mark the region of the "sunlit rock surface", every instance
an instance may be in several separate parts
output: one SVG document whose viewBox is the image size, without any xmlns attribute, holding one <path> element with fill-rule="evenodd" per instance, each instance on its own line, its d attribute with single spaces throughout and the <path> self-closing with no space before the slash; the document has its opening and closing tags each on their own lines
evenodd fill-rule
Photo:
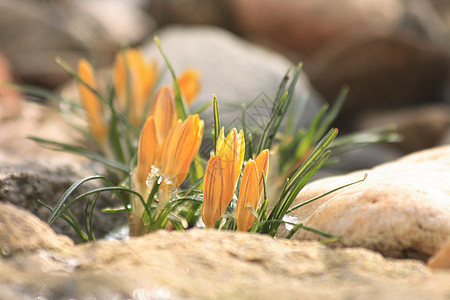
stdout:
<svg viewBox="0 0 450 300">
<path fill-rule="evenodd" d="M 38 250 L 51 249 L 60 249 L 64 247 L 68 247 L 73 246 L 73 242 L 66 236 L 58 235 L 47 225 L 41 221 L 35 216 L 24 210 L 18 207 L 8 203 L 0 203 L 0 256 L 7 257 L 11 255 L 16 255 L 23 252 L 28 253 Z"/>
<path fill-rule="evenodd" d="M 359 248 L 332 249 L 315 242 L 304 242 L 273 239 L 263 235 L 214 231 L 195 229 L 185 232 L 160 231 L 123 242 L 105 241 L 51 250 L 37 249 L 30 254 L 17 253 L 7 258 L 0 259 L 0 298 L 18 297 L 24 299 L 43 297 L 48 299 L 71 298 L 82 299 L 86 298 L 107 299 L 117 298 L 144 299 L 290 299 L 306 298 L 311 299 L 347 299 L 351 298 L 376 299 L 393 299 L 404 297 L 411 299 L 439 299 L 450 293 L 450 272 L 433 274 L 421 261 L 384 259 L 380 254 Z"/>
<path fill-rule="evenodd" d="M 411 257 L 425 260 L 441 248 L 450 235 L 450 146 L 443 146 L 408 155 L 396 161 L 380 165 L 372 169 L 353 172 L 347 175 L 326 178 L 311 183 L 302 190 L 293 205 L 296 205 L 340 186 L 362 179 L 367 172 L 368 176 L 364 182 L 342 189 L 294 211 L 290 215 L 305 225 L 342 237 L 346 245 L 364 247 L 378 251 L 386 256 L 395 257 Z M 299 229 L 294 235 L 294 239 L 319 239 L 322 237 Z M 287 235 L 287 230 L 282 225 L 278 233 L 279 238 Z"/>
</svg>

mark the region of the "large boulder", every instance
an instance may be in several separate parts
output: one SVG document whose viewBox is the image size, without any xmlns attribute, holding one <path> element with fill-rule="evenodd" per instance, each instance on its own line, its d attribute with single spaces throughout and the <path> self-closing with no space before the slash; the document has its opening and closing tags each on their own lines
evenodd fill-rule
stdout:
<svg viewBox="0 0 450 300">
<path fill-rule="evenodd" d="M 8 202 L 27 209 L 43 220 L 47 220 L 50 211 L 36 201 L 40 200 L 53 207 L 64 193 L 72 184 L 81 179 L 96 174 L 106 174 L 104 167 L 78 155 L 57 151 L 50 150 L 26 138 L 26 136 L 35 136 L 55 141 L 71 144 L 79 144 L 82 136 L 78 131 L 68 125 L 59 111 L 50 107 L 24 101 L 21 105 L 22 110 L 19 116 L 5 120 L 0 123 L 0 181 L 0 203 Z M 117 214 L 104 214 L 100 210 L 107 207 L 115 207 L 121 204 L 119 200 L 112 198 L 110 194 L 105 193 L 99 198 L 94 217 L 96 219 L 94 228 L 97 238 L 105 235 L 115 227 L 126 222 L 125 216 Z M 58 233 L 64 232 L 76 241 L 81 241 L 77 235 L 66 222 L 60 219 L 53 226 Z M 87 202 L 83 201 L 70 208 L 78 222 L 83 225 L 84 219 L 84 204 Z M 74 194 L 79 194 L 103 186 L 100 181 L 86 183 L 76 190 Z M 87 145 L 86 140 L 83 145 Z"/>
<path fill-rule="evenodd" d="M 450 234 L 450 190 L 448 189 L 450 180 L 450 145 L 415 153 L 393 162 L 380 165 L 372 169 L 357 171 L 346 175 L 322 179 L 311 183 L 302 190 L 292 205 L 296 205 L 338 187 L 362 179 L 366 173 L 367 178 L 364 182 L 339 190 L 294 211 L 289 215 L 289 219 L 320 230 L 333 234 L 342 238 L 346 246 L 357 246 L 372 249 L 390 257 L 411 257 L 426 260 L 443 246 Z M 292 238 L 303 240 L 316 240 L 322 237 L 307 231 L 298 230 Z M 281 225 L 277 237 L 285 237 L 289 231 Z"/>
<path fill-rule="evenodd" d="M 81 57 L 91 54 L 97 62 L 104 63 L 124 44 L 139 42 L 152 31 L 154 27 L 152 21 L 138 6 L 134 1 L 106 1 L 101 0 L 85 1 L 44 1 L 22 0 L 2 0 L 0 4 L 0 49 L 10 61 L 14 72 L 24 81 L 47 86 L 54 87 L 66 80 L 68 76 L 54 61 L 55 57 L 60 56 L 71 63 L 75 63 Z"/>
<path fill-rule="evenodd" d="M 385 111 L 445 100 L 445 91 L 448 85 L 448 78 L 450 67 L 450 55 L 441 48 L 428 42 L 390 35 L 360 39 L 346 45 L 337 47 L 332 51 L 325 52 L 312 59 L 307 69 L 314 87 L 330 102 L 334 101 L 336 93 L 341 89 L 342 85 L 348 85 L 350 89 L 346 102 L 338 119 L 339 126 L 348 130 L 355 128 L 355 120 L 361 114 L 376 111 Z"/>
<path fill-rule="evenodd" d="M 444 145 L 449 143 L 446 140 L 446 135 L 450 130 L 450 105 L 442 103 L 429 103 L 431 104 L 413 107 L 402 108 L 394 110 L 389 109 L 384 111 L 361 113 L 357 118 L 357 127 L 365 129 L 375 128 L 388 124 L 392 124 L 396 127 L 397 131 L 403 138 L 402 142 L 393 145 L 406 153 L 410 153 L 416 151 L 433 147 L 437 145 Z"/>
<path fill-rule="evenodd" d="M 4 203 L 0 202 L 0 255 L 5 257 L 23 252 L 31 252 L 44 249 L 61 249 L 61 248 L 73 246 L 73 242 L 66 236 L 56 234 L 51 228 L 36 217 L 25 210 L 9 203 Z"/>
<path fill-rule="evenodd" d="M 218 100 L 221 125 L 229 129 L 234 126 L 242 127 L 242 105 L 246 106 L 245 116 L 248 129 L 257 129 L 261 130 L 268 120 L 279 85 L 287 71 L 292 66 L 291 62 L 281 55 L 250 43 L 225 30 L 213 27 L 199 26 L 188 27 L 178 26 L 169 26 L 156 33 L 160 38 L 162 46 L 175 70 L 179 75 L 186 67 L 195 68 L 201 71 L 201 92 L 191 108 L 192 113 L 206 104 L 211 102 L 215 93 Z M 302 74 L 297 84 L 292 106 L 296 121 L 305 126 L 311 121 L 323 101 L 310 85 L 306 75 Z M 165 65 L 155 44 L 152 40 L 143 47 L 147 56 L 158 59 L 160 67 Z M 211 128 L 213 118 L 212 109 L 210 108 L 200 115 L 205 121 L 205 128 Z M 164 82 L 170 82 L 167 73 Z"/>
<path fill-rule="evenodd" d="M 450 30 L 448 1 L 399 0 L 343 0 L 338 2 L 330 0 L 301 1 L 253 0 L 210 1 L 206 0 L 154 0 L 150 3 L 149 10 L 159 24 L 177 23 L 190 24 L 208 23 L 223 26 L 250 40 L 258 42 L 286 54 L 294 60 L 302 59 L 305 63 L 305 68 L 313 86 L 329 102 L 333 102 L 342 86 L 347 84 L 351 89 L 339 119 L 339 128 L 349 130 L 355 129 L 354 118 L 362 112 L 370 112 L 374 109 L 390 109 L 448 99 L 448 89 Z"/>
</svg>

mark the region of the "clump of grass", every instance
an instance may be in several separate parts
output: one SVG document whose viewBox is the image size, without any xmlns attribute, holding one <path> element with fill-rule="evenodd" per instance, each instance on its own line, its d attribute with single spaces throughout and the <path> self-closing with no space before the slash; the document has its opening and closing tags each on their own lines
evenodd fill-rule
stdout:
<svg viewBox="0 0 450 300">
<path fill-rule="evenodd" d="M 101 150 L 97 153 L 90 150 L 31 136 L 35 141 L 58 150 L 71 152 L 86 156 L 117 170 L 119 179 L 116 183 L 103 176 L 88 177 L 77 182 L 64 194 L 54 208 L 47 206 L 52 212 L 49 221 L 51 225 L 58 217 L 66 220 L 85 241 L 94 241 L 92 214 L 100 193 L 112 191 L 122 206 L 109 212 L 125 212 L 128 217 L 130 235 L 137 236 L 162 228 L 181 230 L 198 225 L 201 219 L 206 227 L 227 230 L 247 231 L 275 236 L 279 226 L 284 224 L 292 227 L 289 238 L 299 229 L 308 230 L 321 235 L 329 241 L 340 239 L 330 234 L 293 222 L 286 218 L 287 214 L 332 192 L 363 180 L 348 184 L 293 207 L 292 203 L 303 188 L 320 168 L 335 161 L 338 154 L 367 144 L 398 140 L 398 136 L 391 128 L 359 133 L 337 138 L 338 130 L 330 127 L 343 104 L 348 89 L 344 88 L 331 108 L 324 106 L 315 117 L 309 127 L 297 130 L 288 119 L 288 126 L 283 129 L 281 125 L 294 98 L 294 90 L 302 69 L 301 64 L 295 67 L 291 79 L 289 70 L 281 82 L 273 104 L 271 115 L 262 132 L 250 132 L 236 128 L 226 129 L 220 126 L 220 115 L 216 95 L 212 100 L 214 123 L 211 129 L 214 148 L 208 161 L 203 161 L 198 154 L 204 131 L 204 123 L 197 114 L 190 114 L 187 105 L 195 93 L 198 77 L 191 75 L 191 79 L 177 77 L 157 38 L 154 38 L 172 76 L 172 85 L 163 87 L 154 95 L 144 93 L 149 89 L 133 83 L 149 77 L 145 72 L 133 72 L 133 65 L 145 65 L 140 59 L 127 56 L 127 52 L 123 51 L 117 60 L 123 63 L 116 67 L 116 81 L 105 97 L 97 88 L 90 67 L 83 61 L 77 74 L 60 59 L 60 64 L 78 83 L 83 103 L 79 108 L 84 109 L 89 121 L 89 132 Z M 277 172 L 284 180 L 277 199 L 268 199 L 266 187 L 274 184 L 268 181 L 268 172 Z M 72 193 L 81 185 L 90 180 L 102 180 L 107 186 L 83 194 L 71 199 Z M 70 207 L 81 200 L 85 201 L 85 230 L 77 223 L 70 212 Z M 279 166 L 269 168 L 270 156 L 279 155 Z M 190 88 L 185 90 L 186 79 Z"/>
<path fill-rule="evenodd" d="M 56 62 L 75 80 L 80 96 L 80 101 L 70 101 L 59 96 L 37 88 L 25 87 L 26 92 L 47 98 L 57 99 L 71 122 L 79 116 L 86 120 L 87 126 L 72 123 L 91 143 L 89 147 L 63 143 L 34 136 L 27 137 L 43 146 L 54 150 L 74 153 L 104 164 L 109 170 L 109 176 L 117 178 L 114 182 L 118 182 L 128 176 L 136 163 L 137 144 L 142 127 L 148 117 L 159 113 L 166 108 L 166 103 L 172 101 L 176 107 L 175 119 L 179 118 L 183 120 L 187 117 L 187 108 L 194 100 L 200 88 L 200 71 L 192 69 L 188 69 L 178 77 L 174 77 L 172 85 L 161 85 L 160 72 L 157 67 L 155 60 L 147 64 L 141 51 L 130 47 L 119 52 L 116 56 L 111 77 L 101 85 L 107 87 L 101 90 L 95 71 L 88 61 L 81 59 L 76 72 L 61 58 L 56 58 Z"/>
</svg>

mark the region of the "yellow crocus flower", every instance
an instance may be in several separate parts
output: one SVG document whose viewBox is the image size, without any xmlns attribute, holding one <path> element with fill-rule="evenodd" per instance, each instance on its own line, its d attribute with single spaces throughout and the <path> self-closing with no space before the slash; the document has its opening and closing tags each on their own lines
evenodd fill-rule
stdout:
<svg viewBox="0 0 450 300">
<path fill-rule="evenodd" d="M 119 100 L 120 106 L 124 112 L 128 106 L 128 117 L 131 123 L 137 127 L 144 116 L 145 109 L 157 80 L 160 74 L 155 60 L 149 63 L 145 61 L 144 56 L 141 50 L 130 48 L 118 53 L 115 60 L 113 73 L 115 90 Z M 200 73 L 198 70 L 188 69 L 177 79 L 181 93 L 187 105 L 190 105 L 198 94 L 200 87 L 200 80 L 199 82 Z M 129 103 L 127 103 L 127 79 L 129 84 Z"/>
<path fill-rule="evenodd" d="M 265 149 L 257 156 L 255 160 L 259 173 L 259 191 L 258 200 L 260 199 L 264 190 L 264 184 L 262 171 L 264 171 L 264 180 L 266 180 L 268 175 L 269 163 L 269 150 Z"/>
<path fill-rule="evenodd" d="M 106 122 L 103 115 L 103 111 L 102 104 L 95 94 L 91 90 L 81 83 L 77 83 L 77 85 L 83 105 L 87 113 L 90 130 L 93 137 L 103 146 L 105 146 L 108 129 Z M 92 89 L 97 90 L 97 85 L 92 66 L 84 59 L 80 59 L 78 66 L 78 73 L 79 77 L 87 83 Z"/>
<path fill-rule="evenodd" d="M 178 121 L 178 124 L 171 129 L 164 143 L 164 145 L 161 151 L 161 171 L 166 175 L 175 177 L 177 187 L 185 180 L 189 170 L 189 167 L 199 150 L 201 144 L 204 126 L 203 120 L 200 120 L 198 114 L 190 115 L 184 122 Z"/>
<path fill-rule="evenodd" d="M 202 139 L 204 124 L 203 120 L 200 120 L 198 115 L 191 115 L 183 122 L 179 121 L 170 131 L 163 143 L 159 143 L 159 133 L 154 116 L 148 118 L 142 129 L 139 142 L 137 164 L 134 177 L 134 181 L 138 191 L 145 200 L 148 197 L 149 191 L 152 187 L 147 185 L 148 176 L 152 169 L 158 174 L 151 175 L 159 175 L 163 178 L 160 188 L 160 194 L 163 198 L 167 191 L 176 188 L 181 185 L 186 178 L 191 164 L 200 147 Z M 138 201 L 135 205 L 139 215 L 143 212 L 143 208 Z M 164 203 L 167 199 L 160 199 Z"/>
<path fill-rule="evenodd" d="M 221 161 L 219 155 L 215 155 L 210 158 L 206 167 L 204 176 L 203 185 L 203 194 L 202 217 L 204 223 L 207 228 L 213 228 L 216 222 L 223 214 L 221 211 L 221 206 L 223 189 L 223 185 L 222 166 Z"/>
<path fill-rule="evenodd" d="M 141 50 L 131 48 L 117 54 L 114 66 L 114 84 L 117 96 L 123 111 L 127 106 L 127 78 L 130 85 L 130 93 L 128 117 L 133 125 L 137 127 L 140 123 L 145 110 L 146 104 L 150 97 L 153 88 L 159 75 L 155 60 L 148 64 L 145 60 Z"/>
<path fill-rule="evenodd" d="M 225 140 L 223 127 L 217 139 L 216 150 L 216 155 L 212 156 L 209 161 L 206 168 L 204 178 L 204 197 L 202 209 L 202 217 L 206 227 L 213 227 L 215 222 L 224 214 L 227 207 L 231 201 L 235 192 L 236 184 L 240 174 L 245 150 L 245 143 L 243 131 L 238 132 L 234 127 Z"/>
<path fill-rule="evenodd" d="M 250 207 L 255 211 L 257 211 L 258 205 L 264 188 L 263 181 L 263 170 L 264 172 L 264 181 L 267 177 L 269 162 L 269 151 L 267 150 L 262 151 L 255 160 L 249 159 L 244 169 L 236 210 L 236 224 L 239 231 L 247 231 L 253 227 L 255 217 L 248 207 Z"/>
</svg>

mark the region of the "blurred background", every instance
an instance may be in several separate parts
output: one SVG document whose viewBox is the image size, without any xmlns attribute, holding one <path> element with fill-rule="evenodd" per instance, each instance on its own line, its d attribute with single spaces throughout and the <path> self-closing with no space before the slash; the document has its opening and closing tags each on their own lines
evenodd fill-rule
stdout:
<svg viewBox="0 0 450 300">
<path fill-rule="evenodd" d="M 310 118 L 324 102 L 333 103 L 342 86 L 348 85 L 351 91 L 335 125 L 345 132 L 395 123 L 405 139 L 391 149 L 392 157 L 450 142 L 450 90 L 449 79 L 450 59 L 450 1 L 444 0 L 250 0 L 0 0 L 0 81 L 11 80 L 56 90 L 71 79 L 55 62 L 55 57 L 61 57 L 74 67 L 80 58 L 85 57 L 99 69 L 111 66 L 115 54 L 124 46 L 142 47 L 148 57 L 157 57 L 158 53 L 153 44 L 153 36 L 158 33 L 177 71 L 181 72 L 186 67 L 198 67 L 202 73 L 202 92 L 196 105 L 200 106 L 210 100 L 213 92 L 226 103 L 248 103 L 259 97 L 271 98 L 289 65 L 304 62 L 304 71 L 298 92 L 309 101 L 305 114 Z M 11 135 L 11 128 L 4 124 L 27 114 L 19 100 L 24 97 L 12 89 L 0 86 L 0 127 Z M 2 147 L 9 141 L 2 140 Z"/>
</svg>

